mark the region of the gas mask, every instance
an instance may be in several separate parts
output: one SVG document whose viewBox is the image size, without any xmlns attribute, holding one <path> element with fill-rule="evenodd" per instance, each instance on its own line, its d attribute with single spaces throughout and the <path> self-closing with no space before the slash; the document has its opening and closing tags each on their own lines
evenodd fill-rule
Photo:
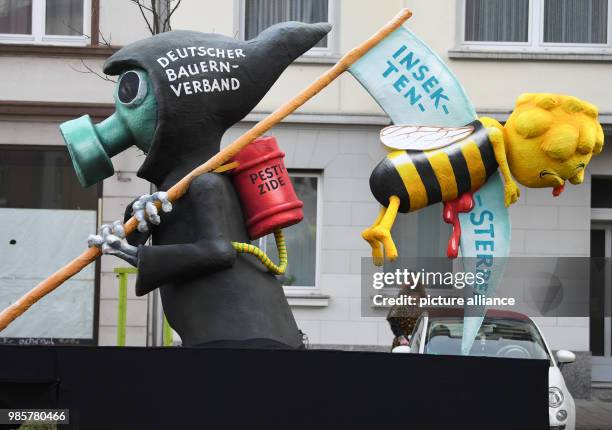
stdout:
<svg viewBox="0 0 612 430">
<path fill-rule="evenodd" d="M 157 104 L 151 82 L 146 72 L 140 69 L 132 69 L 121 74 L 114 93 L 115 111 L 111 116 L 98 124 L 93 124 L 88 114 L 79 118 L 62 123 L 60 129 L 69 151 L 76 174 L 82 186 L 88 187 L 113 175 L 114 169 L 111 158 L 127 149 L 131 146 L 135 146 L 144 152 L 148 152 L 152 143 L 157 121 Z"/>
</svg>

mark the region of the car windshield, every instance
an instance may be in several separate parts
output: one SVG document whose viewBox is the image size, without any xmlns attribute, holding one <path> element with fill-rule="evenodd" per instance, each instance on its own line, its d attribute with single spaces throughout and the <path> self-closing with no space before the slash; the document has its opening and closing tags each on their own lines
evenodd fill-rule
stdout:
<svg viewBox="0 0 612 430">
<path fill-rule="evenodd" d="M 538 359 L 550 359 L 543 341 L 538 331 L 532 322 L 528 320 L 485 318 L 468 355 L 475 356 Z M 463 326 L 463 318 L 449 318 L 430 318 L 425 347 L 425 353 L 429 354 L 452 355 L 461 355 L 461 346 Z"/>
</svg>

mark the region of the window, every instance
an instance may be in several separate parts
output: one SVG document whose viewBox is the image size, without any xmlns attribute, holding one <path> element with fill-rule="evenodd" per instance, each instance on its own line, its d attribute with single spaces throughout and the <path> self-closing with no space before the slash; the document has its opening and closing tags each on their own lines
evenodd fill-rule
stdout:
<svg viewBox="0 0 612 430">
<path fill-rule="evenodd" d="M 529 30 L 529 0 L 466 0 L 465 23 L 465 41 L 506 42 L 527 42 Z"/>
<path fill-rule="evenodd" d="M 462 29 L 460 41 L 463 48 L 473 50 L 503 50 L 527 52 L 581 52 L 608 52 L 612 49 L 610 24 L 611 0 L 463 0 L 462 5 Z"/>
<path fill-rule="evenodd" d="M 241 0 L 241 6 L 240 33 L 243 39 L 247 40 L 255 37 L 262 31 L 274 24 L 287 21 L 298 21 L 310 23 L 325 22 L 335 23 L 336 9 L 336 0 Z M 323 56 L 336 54 L 334 34 L 333 30 L 312 49 L 306 55 Z"/>
<path fill-rule="evenodd" d="M 82 188 L 79 184 L 66 148 L 61 146 L 33 147 L 11 145 L 0 147 L 0 256 L 0 310 L 5 308 L 63 265 L 82 252 L 89 234 L 96 231 L 98 202 L 100 187 Z M 94 343 L 97 329 L 96 306 L 96 265 L 89 265 L 64 284 L 61 288 L 41 301 L 39 311 L 27 312 L 0 333 L 0 343 L 72 343 L 89 344 Z"/>
<path fill-rule="evenodd" d="M 612 319 L 610 318 L 612 306 L 612 200 L 610 196 L 610 186 L 612 186 L 612 178 L 608 176 L 591 176 L 591 214 L 592 222 L 591 226 L 590 249 L 591 264 L 589 292 L 590 306 L 590 320 L 589 331 L 593 365 L 592 381 L 612 383 Z"/>
<path fill-rule="evenodd" d="M 91 31 L 91 0 L 0 0 L 0 43 L 20 43 L 66 45 L 84 45 L 88 43 L 88 35 Z"/>
<path fill-rule="evenodd" d="M 296 288 L 306 288 L 311 289 L 317 285 L 318 248 L 320 231 L 319 224 L 322 218 L 319 213 L 321 205 L 319 201 L 322 194 L 319 189 L 321 185 L 320 175 L 316 173 L 289 171 L 298 198 L 304 203 L 303 209 L 304 219 L 299 223 L 283 230 L 287 246 L 288 256 L 288 266 L 285 275 L 280 278 L 285 287 Z M 278 261 L 277 250 L 273 235 L 269 235 L 260 241 L 260 247 L 266 251 L 273 260 Z"/>
<path fill-rule="evenodd" d="M 608 0 L 544 0 L 543 29 L 543 42 L 548 43 L 606 44 L 608 33 Z"/>
<path fill-rule="evenodd" d="M 609 190 L 612 190 L 612 177 L 592 177 L 591 188 L 591 208 L 605 208 L 612 209 L 612 195 Z"/>
</svg>

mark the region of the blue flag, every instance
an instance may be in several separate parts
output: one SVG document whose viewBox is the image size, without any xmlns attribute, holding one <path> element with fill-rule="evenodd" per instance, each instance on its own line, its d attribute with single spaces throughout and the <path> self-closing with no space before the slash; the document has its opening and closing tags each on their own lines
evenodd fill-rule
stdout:
<svg viewBox="0 0 612 430">
<path fill-rule="evenodd" d="M 400 27 L 383 40 L 350 67 L 349 71 L 365 88 L 389 116 L 394 124 L 456 127 L 465 125 L 475 120 L 477 116 L 474 108 L 464 89 L 454 74 L 437 54 L 419 38 L 404 27 Z M 474 196 L 476 208 L 469 214 L 460 214 L 462 233 L 460 242 L 461 256 L 467 258 L 464 263 L 466 272 L 489 271 L 486 284 L 470 289 L 466 288 L 466 297 L 486 296 L 493 297 L 503 274 L 505 259 L 509 254 L 510 234 L 510 223 L 508 210 L 504 205 L 504 185 L 497 172 Z M 462 353 L 468 354 L 486 312 L 486 307 L 466 307 L 463 332 Z M 482 240 L 494 241 L 491 259 L 486 260 L 489 268 L 477 263 L 479 256 L 486 254 L 483 250 Z M 489 229 L 494 237 L 487 239 L 481 230 Z"/>
<path fill-rule="evenodd" d="M 452 127 L 461 126 L 476 120 L 476 112 L 464 89 L 452 72 L 437 54 L 416 36 L 404 27 L 400 27 L 388 36 L 351 66 L 349 71 L 366 89 L 389 116 L 394 124 L 426 125 Z"/>
<path fill-rule="evenodd" d="M 462 232 L 460 244 L 463 267 L 464 272 L 481 273 L 486 280 L 482 285 L 465 286 L 465 294 L 466 304 L 477 300 L 479 296 L 486 298 L 494 297 L 498 286 L 502 279 L 505 266 L 510 249 L 511 224 L 508 210 L 504 204 L 504 185 L 499 172 L 495 172 L 484 185 L 474 195 L 474 209 L 469 213 L 460 213 L 459 216 Z M 486 313 L 486 306 L 472 304 L 465 306 L 462 342 L 461 348 L 462 354 L 468 355 Z"/>
</svg>

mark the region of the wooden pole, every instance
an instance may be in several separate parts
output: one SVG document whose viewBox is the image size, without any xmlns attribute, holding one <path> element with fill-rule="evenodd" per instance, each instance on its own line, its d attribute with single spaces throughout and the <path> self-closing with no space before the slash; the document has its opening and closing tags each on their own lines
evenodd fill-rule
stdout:
<svg viewBox="0 0 612 430">
<path fill-rule="evenodd" d="M 372 36 L 359 46 L 346 53 L 335 65 L 291 100 L 277 109 L 203 164 L 196 168 L 168 190 L 168 197 L 170 201 L 175 201 L 182 197 L 195 177 L 213 170 L 230 160 L 245 147 L 280 122 L 327 86 L 344 72 L 367 52 L 404 23 L 412 14 L 410 10 L 404 8 L 399 14 Z M 95 260 L 101 255 L 101 251 L 95 247 L 89 249 L 50 276 L 0 313 L 0 331 L 6 328 L 9 324 L 43 297 L 51 292 Z M 132 216 L 124 225 L 125 233 L 129 234 L 137 229 L 138 221 Z"/>
</svg>

